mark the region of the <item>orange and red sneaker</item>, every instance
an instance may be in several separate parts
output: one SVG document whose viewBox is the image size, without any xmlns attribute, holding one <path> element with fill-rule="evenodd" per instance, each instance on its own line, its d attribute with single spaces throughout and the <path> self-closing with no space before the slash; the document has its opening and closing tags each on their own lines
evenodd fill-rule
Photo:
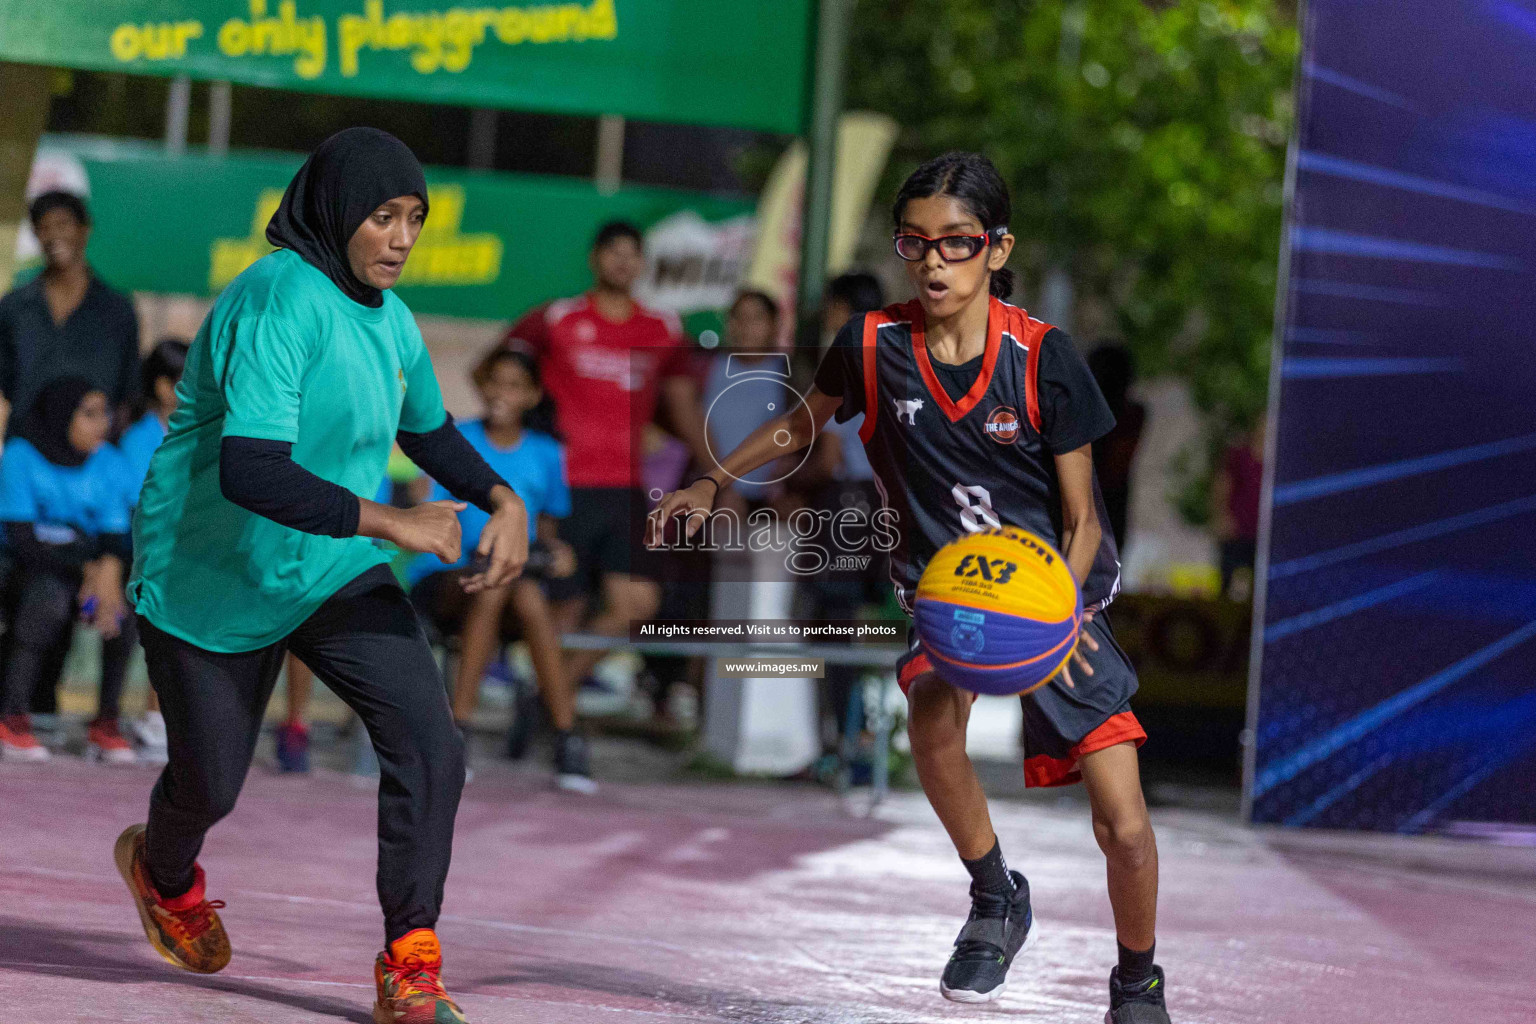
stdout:
<svg viewBox="0 0 1536 1024">
<path fill-rule="evenodd" d="M 114 851 L 115 862 L 133 897 L 150 944 L 168 963 L 196 973 L 216 973 L 228 964 L 232 954 L 229 939 L 216 911 L 226 905 L 222 901 L 206 901 L 204 871 L 195 866 L 195 880 L 191 890 L 179 897 L 164 899 L 159 895 L 150 877 L 144 857 L 146 826 L 139 824 L 128 827 L 117 840 Z"/>
<path fill-rule="evenodd" d="M 32 729 L 29 716 L 25 714 L 17 714 L 0 717 L 0 757 L 24 761 L 46 761 L 51 757 L 50 752 L 37 738 Z"/>
<path fill-rule="evenodd" d="M 442 959 L 439 942 L 433 929 L 419 928 L 394 941 L 387 950 L 378 955 L 375 965 L 377 998 L 372 1017 L 377 1024 L 467 1024 L 462 1011 L 446 993 L 441 980 Z"/>
<path fill-rule="evenodd" d="M 137 762 L 137 758 L 130 743 L 122 734 L 118 720 L 114 718 L 99 718 L 89 724 L 87 732 L 87 743 L 88 749 L 94 758 L 108 764 L 132 764 Z"/>
</svg>

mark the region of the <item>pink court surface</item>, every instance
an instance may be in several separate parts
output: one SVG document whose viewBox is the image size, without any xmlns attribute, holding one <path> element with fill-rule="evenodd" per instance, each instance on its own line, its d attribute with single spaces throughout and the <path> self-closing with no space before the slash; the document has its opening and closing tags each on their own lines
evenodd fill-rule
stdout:
<svg viewBox="0 0 1536 1024">
<path fill-rule="evenodd" d="M 1007 994 L 987 1008 L 945 1003 L 936 980 L 967 908 L 964 872 L 920 794 L 897 794 L 872 819 L 851 815 L 830 795 L 806 788 L 757 784 L 607 784 L 595 799 L 555 794 L 532 772 L 484 771 L 465 792 L 441 929 L 449 985 L 473 1021 L 557 1024 L 798 1024 L 879 1024 L 1014 1019 L 1051 1024 L 1101 1022 L 1114 945 L 1101 864 L 1080 795 L 1051 794 L 995 804 L 997 827 L 1010 859 L 1030 876 L 1043 938 L 1014 968 Z M 382 939 L 374 892 L 374 801 L 371 786 L 332 772 L 294 778 L 254 770 L 239 807 L 211 836 L 202 858 L 235 946 L 234 962 L 214 978 L 177 972 L 151 953 L 109 857 L 119 829 L 141 818 L 153 773 L 146 769 L 109 771 L 64 758 L 44 766 L 1 765 L 0 1019 L 6 1024 L 173 1021 L 280 1024 L 370 1020 L 372 959 Z M 1532 851 L 1431 841 L 1250 831 L 1213 812 L 1155 810 L 1163 869 L 1159 959 L 1167 969 L 1175 1022 L 1306 1024 L 1529 1024 L 1533 1019 L 1529 966 L 1536 961 L 1536 865 Z"/>
</svg>

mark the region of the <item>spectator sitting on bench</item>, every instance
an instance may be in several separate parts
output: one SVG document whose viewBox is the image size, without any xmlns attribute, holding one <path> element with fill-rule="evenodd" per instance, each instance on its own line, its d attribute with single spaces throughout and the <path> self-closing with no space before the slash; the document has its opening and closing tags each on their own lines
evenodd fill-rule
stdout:
<svg viewBox="0 0 1536 1024">
<path fill-rule="evenodd" d="M 473 553 L 488 516 L 473 506 L 460 512 L 464 557 L 451 567 L 432 555 L 420 555 L 407 569 L 412 598 L 428 619 L 446 628 L 459 624 L 461 648 L 453 689 L 453 711 L 460 728 L 467 733 L 477 703 L 481 681 L 501 643 L 504 617 L 510 613 L 527 643 L 540 690 L 556 731 L 555 768 L 560 787 L 585 792 L 593 791 L 585 741 L 575 730 L 575 688 L 563 667 L 559 633 L 542 583 L 532 571 L 506 587 L 467 593 L 458 582 L 472 572 Z M 563 447 L 554 434 L 553 415 L 539 380 L 536 362 L 522 353 L 498 348 L 481 362 L 471 376 L 484 403 L 484 418 L 462 424 L 460 431 L 525 502 L 535 554 L 530 560 L 530 571 L 543 564 L 543 576 L 566 577 L 575 569 L 572 549 L 557 537 L 556 520 L 570 513 L 570 495 L 564 467 Z M 427 500 L 441 500 L 450 497 L 436 484 Z"/>
<path fill-rule="evenodd" d="M 27 712 L 28 702 L 54 651 L 67 643 L 77 616 L 93 624 L 105 639 L 117 635 L 127 611 L 122 586 L 129 553 L 129 490 L 121 454 L 106 442 L 112 415 L 105 393 L 84 378 L 65 376 L 45 383 L 28 409 L 20 434 L 7 442 L 0 464 L 0 522 L 4 525 L 6 631 L 3 658 L 0 662 L 0 756 L 22 760 L 46 760 L 50 753 L 34 736 Z M 119 725 L 120 675 L 116 692 L 104 676 L 96 717 L 89 725 L 87 744 L 95 757 L 115 764 L 137 760 Z"/>
</svg>

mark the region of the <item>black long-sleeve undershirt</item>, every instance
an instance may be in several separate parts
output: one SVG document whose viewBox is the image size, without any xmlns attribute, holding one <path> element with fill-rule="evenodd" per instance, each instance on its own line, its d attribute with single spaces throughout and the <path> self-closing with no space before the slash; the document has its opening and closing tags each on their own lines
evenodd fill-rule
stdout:
<svg viewBox="0 0 1536 1024">
<path fill-rule="evenodd" d="M 490 514 L 496 512 L 490 495 L 494 488 L 505 483 L 457 428 L 450 415 L 439 428 L 426 433 L 398 432 L 396 437 L 401 449 L 412 462 L 457 498 L 475 505 Z"/>
<path fill-rule="evenodd" d="M 303 532 L 336 537 L 355 536 L 361 510 L 357 496 L 339 485 L 325 480 L 293 461 L 291 443 L 233 436 L 222 439 L 220 458 L 220 488 L 225 498 L 249 511 Z M 402 450 L 419 467 L 456 496 L 494 513 L 490 492 L 504 483 L 458 430 L 449 416 L 441 427 L 427 433 L 398 432 L 397 438 Z"/>
<path fill-rule="evenodd" d="M 292 443 L 280 441 L 231 436 L 222 439 L 220 455 L 220 489 L 225 498 L 247 510 L 288 527 L 308 533 L 343 538 L 356 535 L 360 516 L 359 499 L 352 492 L 305 469 L 291 458 Z"/>
</svg>

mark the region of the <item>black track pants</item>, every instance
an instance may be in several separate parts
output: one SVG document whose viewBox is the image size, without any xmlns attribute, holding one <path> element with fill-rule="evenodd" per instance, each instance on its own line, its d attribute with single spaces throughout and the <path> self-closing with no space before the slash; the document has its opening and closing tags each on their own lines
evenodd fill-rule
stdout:
<svg viewBox="0 0 1536 1024">
<path fill-rule="evenodd" d="M 454 822 L 465 774 L 464 752 L 435 660 L 413 609 L 388 569 L 381 565 L 346 585 L 283 641 L 252 652 L 236 654 L 210 652 L 164 632 L 142 618 L 138 619 L 151 682 L 160 698 L 167 729 L 169 761 L 151 795 L 147 839 L 147 866 L 163 896 L 177 896 L 192 887 L 194 863 L 209 829 L 232 810 L 252 759 L 266 708 L 287 651 L 291 650 L 361 717 L 377 753 L 380 767 L 377 889 L 385 917 L 386 944 L 416 928 L 435 927 L 450 859 Z"/>
</svg>

